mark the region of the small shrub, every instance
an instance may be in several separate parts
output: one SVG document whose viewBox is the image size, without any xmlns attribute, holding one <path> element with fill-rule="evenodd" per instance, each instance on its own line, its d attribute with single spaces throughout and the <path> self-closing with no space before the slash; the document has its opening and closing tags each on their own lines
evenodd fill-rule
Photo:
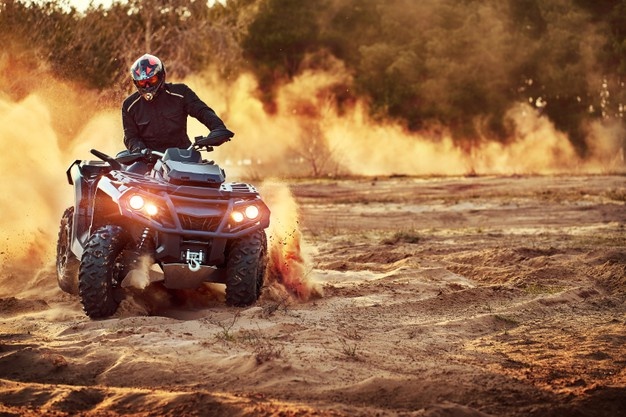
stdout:
<svg viewBox="0 0 626 417">
<path fill-rule="evenodd" d="M 362 359 L 358 351 L 358 343 L 349 343 L 346 339 L 340 338 L 339 340 L 341 344 L 341 351 L 344 356 L 351 360 L 357 361 L 361 361 Z"/>
<path fill-rule="evenodd" d="M 386 245 L 394 245 L 400 243 L 417 244 L 421 239 L 417 232 L 413 230 L 402 230 L 404 231 L 399 231 L 395 233 L 389 238 L 383 240 L 382 243 Z"/>
<path fill-rule="evenodd" d="M 261 364 L 271 360 L 282 356 L 284 349 L 282 345 L 277 343 L 276 340 L 264 337 L 260 331 L 246 331 L 242 333 L 242 342 L 250 345 L 253 347 L 253 351 L 257 364 Z"/>
</svg>

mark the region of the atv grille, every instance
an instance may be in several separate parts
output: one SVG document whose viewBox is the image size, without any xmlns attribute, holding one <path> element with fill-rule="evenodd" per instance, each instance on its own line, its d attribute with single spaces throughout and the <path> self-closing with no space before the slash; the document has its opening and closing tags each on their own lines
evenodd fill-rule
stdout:
<svg viewBox="0 0 626 417">
<path fill-rule="evenodd" d="M 222 218 L 220 217 L 199 217 L 182 214 L 178 215 L 182 228 L 185 230 L 202 231 L 209 232 L 213 232 L 217 231 L 217 230 Z"/>
<path fill-rule="evenodd" d="M 221 190 L 229 192 L 242 193 L 257 193 L 256 189 L 252 186 L 248 184 L 244 183 L 227 183 L 221 185 Z"/>
</svg>

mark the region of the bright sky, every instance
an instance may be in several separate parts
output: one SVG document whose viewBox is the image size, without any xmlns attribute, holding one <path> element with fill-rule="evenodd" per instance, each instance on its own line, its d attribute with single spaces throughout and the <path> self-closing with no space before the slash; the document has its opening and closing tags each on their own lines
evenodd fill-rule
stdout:
<svg viewBox="0 0 626 417">
<path fill-rule="evenodd" d="M 113 0 L 69 0 L 69 3 L 73 6 L 79 11 L 83 11 L 87 9 L 90 3 L 92 3 L 97 6 L 98 5 L 102 5 L 106 7 L 108 7 L 112 4 Z"/>
<path fill-rule="evenodd" d="M 75 7 L 78 11 L 83 11 L 87 9 L 90 3 L 92 3 L 97 6 L 102 5 L 107 8 L 114 2 L 125 2 L 125 0 L 69 0 L 69 4 Z M 209 6 L 218 1 L 224 4 L 225 0 L 208 0 Z"/>
</svg>

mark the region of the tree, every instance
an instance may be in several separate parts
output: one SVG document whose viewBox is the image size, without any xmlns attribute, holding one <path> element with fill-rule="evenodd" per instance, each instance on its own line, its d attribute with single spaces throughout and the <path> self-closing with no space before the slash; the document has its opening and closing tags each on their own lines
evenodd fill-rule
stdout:
<svg viewBox="0 0 626 417">
<path fill-rule="evenodd" d="M 131 90 L 127 69 L 138 56 L 149 51 L 165 60 L 169 75 L 180 77 L 212 67 L 226 78 L 243 69 L 254 71 L 259 81 L 260 93 L 268 109 L 273 109 L 276 88 L 306 70 L 333 68 L 337 60 L 351 75 L 336 91 L 335 100 L 349 105 L 355 97 L 367 101 L 375 119 L 392 118 L 414 131 L 444 125 L 458 142 L 511 139 L 504 115 L 515 103 L 541 100 L 547 104 L 542 113 L 568 136 L 581 154 L 586 152 L 586 130 L 591 121 L 609 117 L 623 120 L 626 97 L 626 0 L 389 0 L 233 0 L 210 7 L 202 0 L 132 0 L 114 3 L 110 8 L 91 6 L 82 14 L 68 6 L 67 0 L 23 3 L 16 0 L 0 2 L 0 43 L 5 82 L 2 88 L 21 95 L 31 82 L 38 82 L 37 71 L 48 71 L 104 92 Z M 20 68 L 29 68 L 28 75 L 10 76 Z"/>
<path fill-rule="evenodd" d="M 525 47 L 531 51 L 522 64 L 521 77 L 528 82 L 521 90 L 520 100 L 535 100 L 539 98 L 546 103 L 544 114 L 552 120 L 556 128 L 568 134 L 570 140 L 581 155 L 587 151 L 586 139 L 586 129 L 589 121 L 599 115 L 589 109 L 598 109 L 601 76 L 598 72 L 598 62 L 595 50 L 600 49 L 603 37 L 598 30 L 598 25 L 591 22 L 589 13 L 579 8 L 573 7 L 571 0 L 553 0 L 549 2 L 536 2 L 541 20 L 542 34 L 539 38 L 523 32 L 519 35 L 526 38 Z"/>
<path fill-rule="evenodd" d="M 115 2 L 108 8 L 92 5 L 82 14 L 62 3 L 52 1 L 26 4 L 15 0 L 7 0 L 0 7 L 0 39 L 13 56 L 19 51 L 26 50 L 38 60 L 47 62 L 58 77 L 71 79 L 100 90 L 120 87 L 128 84 L 128 69 L 134 60 L 144 53 L 152 53 L 163 58 L 170 74 L 181 76 L 200 71 L 210 64 L 225 73 L 237 67 L 241 61 L 240 47 L 231 27 L 233 17 L 224 11 L 224 6 L 219 5 L 209 8 L 205 2 L 193 0 L 131 0 L 127 2 Z"/>
<path fill-rule="evenodd" d="M 306 55 L 318 48 L 318 27 L 316 10 L 324 7 L 324 1 L 275 0 L 263 0 L 255 19 L 251 22 L 246 35 L 242 42 L 244 57 L 250 60 L 250 67 L 258 77 L 260 88 L 266 101 L 269 105 L 273 100 L 273 89 L 277 83 L 291 78 L 298 73 L 300 64 Z"/>
</svg>

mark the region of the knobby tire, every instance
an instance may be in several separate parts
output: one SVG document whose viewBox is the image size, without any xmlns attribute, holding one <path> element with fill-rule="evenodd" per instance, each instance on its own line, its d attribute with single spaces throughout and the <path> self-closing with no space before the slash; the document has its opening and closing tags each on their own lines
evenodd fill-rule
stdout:
<svg viewBox="0 0 626 417">
<path fill-rule="evenodd" d="M 60 289 L 67 293 L 74 295 L 78 295 L 78 274 L 80 262 L 71 250 L 74 207 L 69 207 L 64 212 L 61 219 L 57 243 L 56 263 L 57 273 L 57 279 Z"/>
<path fill-rule="evenodd" d="M 115 225 L 107 225 L 98 229 L 90 236 L 81 260 L 79 272 L 79 295 L 85 312 L 91 319 L 104 318 L 114 315 L 120 303 L 115 296 L 115 291 L 118 287 L 119 275 L 120 271 L 116 264 L 118 258 L 127 245 L 129 238 L 123 228 Z"/>
<path fill-rule="evenodd" d="M 254 304 L 258 299 L 260 295 L 263 283 L 267 260 L 267 242 L 264 230 L 260 230 L 250 235 L 234 240 L 229 246 L 227 266 L 226 295 L 226 303 L 233 306 L 242 307 L 248 306 Z"/>
</svg>

